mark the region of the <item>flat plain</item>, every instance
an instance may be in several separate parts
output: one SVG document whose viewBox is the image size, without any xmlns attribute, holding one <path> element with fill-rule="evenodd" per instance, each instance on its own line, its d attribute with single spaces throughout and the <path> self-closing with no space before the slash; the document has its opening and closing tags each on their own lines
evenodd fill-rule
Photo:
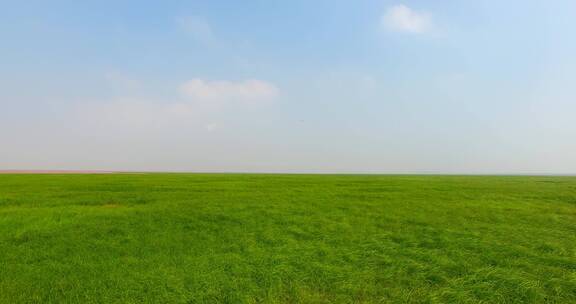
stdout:
<svg viewBox="0 0 576 304">
<path fill-rule="evenodd" d="M 576 303 L 576 177 L 517 176 L 314 175 L 230 174 L 101 174 L 97 175 L 61 174 L 0 174 L 0 303 Z"/>
</svg>

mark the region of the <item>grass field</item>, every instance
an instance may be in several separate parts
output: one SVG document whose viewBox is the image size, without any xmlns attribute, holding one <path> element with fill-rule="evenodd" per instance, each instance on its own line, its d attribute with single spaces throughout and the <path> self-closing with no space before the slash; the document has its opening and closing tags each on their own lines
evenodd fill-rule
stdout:
<svg viewBox="0 0 576 304">
<path fill-rule="evenodd" d="M 392 176 L 322 175 L 172 174 L 109 174 L 105 175 L 0 175 L 0 303 L 454 303 L 576 303 L 576 177 Z"/>
</svg>

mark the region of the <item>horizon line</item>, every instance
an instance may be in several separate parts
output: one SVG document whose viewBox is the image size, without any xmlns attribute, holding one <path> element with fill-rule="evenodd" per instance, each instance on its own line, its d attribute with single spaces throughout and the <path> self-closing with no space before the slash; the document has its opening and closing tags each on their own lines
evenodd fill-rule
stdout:
<svg viewBox="0 0 576 304">
<path fill-rule="evenodd" d="M 79 169 L 0 169 L 0 174 L 71 174 L 266 174 L 307 175 L 420 175 L 461 176 L 553 176 L 576 177 L 576 173 L 559 173 L 537 172 L 457 172 L 435 171 L 382 171 L 378 172 L 374 171 L 283 171 L 245 171 L 237 170 L 227 171 L 221 170 L 209 171 L 177 170 L 111 170 L 89 169 L 85 170 Z"/>
</svg>

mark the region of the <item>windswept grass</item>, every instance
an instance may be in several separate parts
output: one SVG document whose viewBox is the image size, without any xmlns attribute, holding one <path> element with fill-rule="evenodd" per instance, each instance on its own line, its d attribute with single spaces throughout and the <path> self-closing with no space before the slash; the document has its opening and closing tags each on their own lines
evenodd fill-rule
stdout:
<svg viewBox="0 0 576 304">
<path fill-rule="evenodd" d="M 0 175 L 0 303 L 434 303 L 576 303 L 576 177 L 384 176 L 320 175 L 165 174 L 114 175 Z"/>
</svg>

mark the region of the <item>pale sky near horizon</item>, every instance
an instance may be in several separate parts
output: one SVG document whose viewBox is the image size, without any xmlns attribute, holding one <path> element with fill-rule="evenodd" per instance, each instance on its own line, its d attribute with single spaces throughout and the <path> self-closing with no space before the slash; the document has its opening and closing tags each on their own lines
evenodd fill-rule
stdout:
<svg viewBox="0 0 576 304">
<path fill-rule="evenodd" d="M 95 1 L 0 1 L 0 169 L 43 169 L 172 171 L 420 173 L 459 173 L 576 174 L 576 0 L 499 1 L 493 0 L 336 1 L 332 0 L 166 1 L 105 0 Z"/>
</svg>

